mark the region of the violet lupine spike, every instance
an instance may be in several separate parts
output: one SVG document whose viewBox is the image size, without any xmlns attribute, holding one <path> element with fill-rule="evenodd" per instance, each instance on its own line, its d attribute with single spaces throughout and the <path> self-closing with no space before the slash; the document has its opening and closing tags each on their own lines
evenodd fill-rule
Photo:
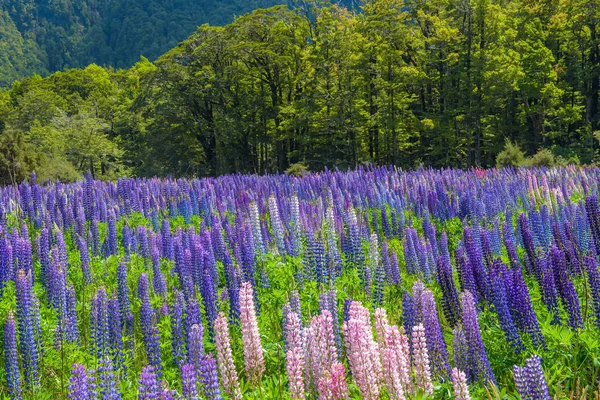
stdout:
<svg viewBox="0 0 600 400">
<path fill-rule="evenodd" d="M 555 247 L 553 247 L 550 251 L 555 282 L 557 283 L 557 287 L 563 304 L 569 315 L 569 325 L 572 329 L 576 330 L 583 327 L 583 322 L 581 314 L 580 304 L 578 296 L 567 270 L 564 252 Z"/>
<path fill-rule="evenodd" d="M 4 329 L 4 344 L 5 372 L 8 390 L 8 393 L 11 399 L 21 399 L 21 379 L 19 367 L 16 334 L 16 326 L 13 312 L 10 311 L 7 318 Z"/>
<path fill-rule="evenodd" d="M 455 285 L 452 272 L 452 267 L 448 259 L 444 257 L 439 257 L 437 261 L 437 279 L 442 289 L 442 304 L 445 318 L 452 327 L 456 325 L 460 318 L 460 312 L 461 314 L 459 297 Z"/>
<path fill-rule="evenodd" d="M 184 364 L 181 369 L 182 385 L 182 393 L 183 399 L 188 400 L 195 400 L 199 399 L 198 394 L 198 387 L 196 373 L 196 367 L 192 364 Z"/>
<path fill-rule="evenodd" d="M 203 392 L 204 398 L 207 400 L 222 400 L 220 389 L 216 362 L 212 354 L 205 354 L 201 362 L 199 373 L 199 379 Z"/>
<path fill-rule="evenodd" d="M 500 323 L 501 328 L 504 332 L 506 340 L 513 348 L 517 354 L 524 350 L 524 346 L 522 342 L 512 317 L 510 308 L 509 307 L 509 297 L 507 294 L 507 286 L 505 282 L 506 278 L 510 284 L 510 277 L 503 276 L 503 275 L 500 271 L 496 271 L 492 268 L 490 271 L 493 293 L 493 304 Z"/>
<path fill-rule="evenodd" d="M 260 339 L 252 286 L 249 282 L 243 282 L 240 291 L 240 307 L 242 331 L 242 337 L 244 349 L 244 358 L 247 376 L 249 381 L 253 384 L 259 384 L 262 378 L 265 368 L 263 351 Z"/>
<path fill-rule="evenodd" d="M 543 400 L 551 400 L 548 388 L 541 365 L 541 357 L 534 355 L 525 361 L 525 367 L 520 367 L 515 365 L 513 369 L 517 390 L 522 399 Z"/>
<path fill-rule="evenodd" d="M 179 291 L 175 291 L 175 301 L 170 309 L 171 331 L 171 344 L 173 357 L 177 365 L 181 367 L 184 361 L 185 347 L 185 343 L 183 333 L 183 312 L 185 305 L 183 294 Z"/>
<path fill-rule="evenodd" d="M 38 385 L 39 381 L 38 368 L 38 345 L 37 336 L 38 326 L 37 319 L 35 315 L 35 295 L 32 289 L 32 284 L 31 273 L 27 273 L 23 270 L 18 270 L 15 280 L 16 286 L 17 316 L 21 355 L 23 362 L 23 366 L 26 386 L 30 388 Z"/>
<path fill-rule="evenodd" d="M 138 295 L 141 301 L 140 314 L 140 319 L 144 343 L 149 363 L 155 368 L 157 374 L 160 376 L 162 371 L 161 360 L 160 334 L 156 325 L 156 316 L 150 302 L 148 281 L 148 277 L 146 273 L 142 273 L 138 280 Z"/>
<path fill-rule="evenodd" d="M 535 346 L 544 346 L 545 348 L 546 343 L 537 319 L 537 316 L 534 310 L 529 291 L 524 280 L 521 269 L 514 269 L 509 272 L 508 280 L 510 287 L 509 294 L 510 292 L 509 303 L 511 306 L 511 312 L 513 312 L 515 322 L 520 330 L 529 334 Z"/>
<path fill-rule="evenodd" d="M 439 322 L 436 305 L 433 293 L 427 288 L 421 296 L 421 304 L 423 315 L 423 322 L 425 329 L 427 340 L 429 360 L 433 377 L 441 380 L 450 378 L 450 368 L 447 349 Z"/>
<path fill-rule="evenodd" d="M 495 377 L 492 371 L 483 342 L 481 336 L 475 301 L 471 293 L 467 291 L 461 295 L 461 301 L 463 312 L 463 322 L 465 334 L 469 348 L 468 352 L 469 356 L 468 358 L 469 364 L 468 368 L 469 374 L 474 381 L 480 380 L 484 382 L 492 381 L 496 382 Z"/>
<path fill-rule="evenodd" d="M 600 330 L 600 273 L 598 272 L 598 268 L 595 257 L 587 256 L 584 259 L 585 266 L 591 293 L 595 314 L 595 321 L 596 325 Z"/>
<path fill-rule="evenodd" d="M 75 363 L 72 367 L 71 376 L 69 380 L 68 391 L 68 396 L 69 400 L 96 400 L 96 389 L 95 380 L 93 376 L 93 371 L 86 371 L 86 369 L 83 365 Z"/>
<path fill-rule="evenodd" d="M 231 342 L 229 334 L 229 330 L 226 317 L 221 312 L 215 321 L 215 342 L 217 358 L 217 363 L 219 370 L 225 393 L 233 400 L 241 400 L 242 397 L 236 368 L 234 363 L 231 346 Z"/>
<path fill-rule="evenodd" d="M 118 388 L 118 384 L 113 370 L 112 363 L 108 358 L 100 358 L 98 367 L 97 372 L 97 377 L 99 389 L 100 398 L 103 400 L 121 400 L 122 396 Z"/>
<path fill-rule="evenodd" d="M 157 380 L 157 376 L 153 366 L 148 365 L 143 368 L 140 376 L 139 383 L 138 396 L 138 400 L 158 400 L 161 392 L 159 384 Z"/>
</svg>

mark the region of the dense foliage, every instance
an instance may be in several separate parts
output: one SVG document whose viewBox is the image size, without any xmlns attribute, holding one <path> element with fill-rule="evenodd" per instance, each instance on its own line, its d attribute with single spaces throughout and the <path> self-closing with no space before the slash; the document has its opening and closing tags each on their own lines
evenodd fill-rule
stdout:
<svg viewBox="0 0 600 400">
<path fill-rule="evenodd" d="M 81 1 L 19 0 L 7 0 L 0 3 L 0 29 L 3 48 L 0 64 L 0 86 L 10 85 L 12 81 L 35 73 L 42 74 L 75 67 L 83 67 L 91 63 L 122 68 L 130 67 L 141 55 L 154 59 L 184 39 L 203 23 L 223 25 L 232 21 L 234 16 L 243 14 L 257 8 L 267 7 L 286 2 L 274 0 L 232 1 L 213 0 L 205 1 L 179 0 L 175 1 L 137 0 L 102 1 L 86 0 Z"/>
<path fill-rule="evenodd" d="M 11 398 L 132 399 L 351 399 L 598 399 L 600 366 L 600 272 L 597 265 L 600 242 L 599 169 L 570 167 L 548 169 L 458 170 L 399 172 L 392 167 L 307 175 L 303 177 L 235 175 L 204 179 L 122 179 L 114 183 L 93 180 L 90 176 L 73 184 L 25 182 L 0 189 L 0 319 L 4 334 L 1 347 L 0 394 Z"/>
<path fill-rule="evenodd" d="M 201 26 L 193 35 L 152 64 L 144 59 L 128 70 L 113 71 L 91 66 L 82 70 L 68 70 L 43 78 L 27 78 L 0 95 L 0 118 L 4 132 L 20 138 L 24 146 L 33 146 L 40 155 L 23 162 L 2 161 L 2 177 L 6 183 L 15 175 L 18 182 L 37 166 L 41 178 L 54 177 L 68 179 L 89 169 L 99 178 L 132 173 L 144 176 L 218 175 L 235 172 L 283 172 L 291 165 L 305 165 L 310 169 L 354 167 L 363 163 L 393 164 L 409 168 L 422 164 L 437 166 L 493 166 L 507 139 L 521 148 L 525 159 L 546 148 L 533 163 L 595 162 L 597 145 L 594 133 L 600 131 L 600 67 L 599 8 L 587 0 L 529 1 L 463 0 L 366 0 L 358 14 L 339 7 L 303 2 L 294 11 L 283 6 L 246 14 L 225 27 Z M 84 154 L 72 148 L 71 136 L 82 143 L 87 139 L 95 141 Z M 13 148 L 13 159 L 21 158 L 19 148 Z"/>
</svg>

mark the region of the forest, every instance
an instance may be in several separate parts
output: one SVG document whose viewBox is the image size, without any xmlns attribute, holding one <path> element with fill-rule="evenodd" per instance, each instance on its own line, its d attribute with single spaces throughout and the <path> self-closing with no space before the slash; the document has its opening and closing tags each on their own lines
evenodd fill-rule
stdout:
<svg viewBox="0 0 600 400">
<path fill-rule="evenodd" d="M 318 2 L 260 9 L 238 17 L 226 26 L 203 25 L 183 41 L 153 61 L 162 44 L 145 44 L 128 34 L 118 39 L 135 41 L 144 56 L 131 66 L 128 58 L 104 68 L 113 59 L 110 50 L 95 63 L 81 68 L 62 68 L 85 65 L 88 59 L 41 62 L 42 68 L 0 92 L 0 180 L 5 183 L 18 182 L 35 170 L 39 179 L 75 180 L 88 170 L 98 180 L 126 176 L 209 176 L 240 172 L 296 172 L 331 168 L 348 169 L 362 164 L 467 168 L 503 165 L 536 159 L 540 162 L 589 164 L 596 162 L 600 124 L 600 9 L 590 0 L 364 0 L 357 10 Z M 21 14 L 18 7 L 28 7 L 20 0 L 4 13 L 4 22 Z M 41 52 L 32 42 L 24 39 L 20 52 L 33 56 Z M 75 54 L 47 46 L 45 54 L 64 58 Z M 22 25 L 35 30 L 35 23 L 11 21 L 1 29 Z M 98 16 L 93 7 L 68 15 Z M 201 22 L 192 12 L 184 12 L 190 23 Z M 149 40 L 162 40 L 160 35 L 144 34 Z M 34 72 L 37 61 L 23 61 Z M 497 157 L 509 151 L 518 153 L 513 157 Z M 116 41 L 108 47 L 124 50 Z"/>
</svg>

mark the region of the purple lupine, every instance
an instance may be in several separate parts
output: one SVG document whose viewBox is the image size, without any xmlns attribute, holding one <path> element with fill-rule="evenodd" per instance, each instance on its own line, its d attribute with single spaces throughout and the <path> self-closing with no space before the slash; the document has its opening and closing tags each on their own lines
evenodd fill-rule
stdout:
<svg viewBox="0 0 600 400">
<path fill-rule="evenodd" d="M 112 363 L 108 358 L 100 358 L 97 371 L 97 377 L 99 389 L 99 398 L 102 400 L 121 400 L 122 396 L 118 388 L 118 383 L 114 374 Z"/>
<path fill-rule="evenodd" d="M 160 390 L 159 384 L 157 380 L 157 376 L 154 371 L 154 367 L 150 365 L 146 365 L 143 369 L 140 376 L 139 383 L 138 396 L 138 400 L 159 400 Z"/>
<path fill-rule="evenodd" d="M 138 280 L 138 295 L 141 301 L 140 314 L 140 319 L 144 343 L 149 363 L 156 369 L 157 373 L 160 376 L 162 369 L 161 362 L 160 335 L 156 323 L 156 316 L 150 302 L 148 283 L 148 277 L 146 273 L 142 273 Z"/>
<path fill-rule="evenodd" d="M 522 274 L 521 269 L 515 269 L 508 272 L 507 279 L 509 283 L 509 302 L 514 321 L 520 330 L 529 334 L 535 346 L 545 346 L 545 340 L 540 328 L 536 314 L 534 310 L 530 295 Z"/>
<path fill-rule="evenodd" d="M 552 324 L 560 324 L 560 311 L 558 303 L 558 296 L 553 270 L 549 262 L 549 257 L 543 257 L 538 259 L 537 263 L 540 269 L 541 278 L 542 300 L 551 314 L 553 314 Z"/>
<path fill-rule="evenodd" d="M 153 275 L 152 279 L 154 291 L 159 296 L 165 297 L 167 293 L 167 288 L 165 278 L 160 268 L 160 258 L 152 256 L 152 269 Z M 154 251 L 153 254 L 154 256 Z"/>
<path fill-rule="evenodd" d="M 525 367 L 520 367 L 515 365 L 513 369 L 516 384 L 518 392 L 522 399 L 551 400 L 547 385 L 541 365 L 541 357 L 534 355 L 525 361 Z"/>
<path fill-rule="evenodd" d="M 555 247 L 550 250 L 552 269 L 553 269 L 554 277 L 562 301 L 569 315 L 569 325 L 575 330 L 583 327 L 583 322 L 581 314 L 579 299 L 573 283 L 570 278 L 567 270 L 564 252 Z"/>
<path fill-rule="evenodd" d="M 24 369 L 25 381 L 28 387 L 35 387 L 38 383 L 38 344 L 36 338 L 38 328 L 35 313 L 35 296 L 32 289 L 32 284 L 31 273 L 27 273 L 23 270 L 18 270 L 15 281 L 16 285 L 17 313 L 19 337 L 20 339 L 21 355 Z"/>
<path fill-rule="evenodd" d="M 185 350 L 183 336 L 183 312 L 185 305 L 183 294 L 179 291 L 175 291 L 175 301 L 170 309 L 171 331 L 171 340 L 173 357 L 177 365 L 182 366 L 184 359 L 184 354 Z"/>
<path fill-rule="evenodd" d="M 498 263 L 500 264 L 500 268 L 490 268 L 490 274 L 492 286 L 494 308 L 498 317 L 501 327 L 504 332 L 507 342 L 512 346 L 516 353 L 524 350 L 524 346 L 522 342 L 514 322 L 509 305 L 509 299 L 507 295 L 507 289 L 505 279 L 508 279 L 510 286 L 510 277 L 505 277 L 509 273 L 499 260 L 494 261 L 493 267 L 497 267 Z"/>
<path fill-rule="evenodd" d="M 13 312 L 10 311 L 7 318 L 4 329 L 4 347 L 5 367 L 5 371 L 8 390 L 11 399 L 21 399 L 21 380 L 19 368 L 18 355 L 16 336 L 16 326 Z"/>
<path fill-rule="evenodd" d="M 423 316 L 423 320 L 427 341 L 428 352 L 432 375 L 440 379 L 446 379 L 450 377 L 450 366 L 448 360 L 448 354 L 442 331 L 439 322 L 436 305 L 433 293 L 427 288 L 420 297 L 421 305 Z"/>
<path fill-rule="evenodd" d="M 450 326 L 454 327 L 460 318 L 460 303 L 458 293 L 456 289 L 452 273 L 452 267 L 449 261 L 449 256 L 447 259 L 444 257 L 439 257 L 437 261 L 437 279 L 442 289 L 442 303 L 444 314 Z"/>
<path fill-rule="evenodd" d="M 469 345 L 467 341 L 463 327 L 459 323 L 453 330 L 453 343 L 454 363 L 455 367 L 465 372 L 468 381 L 472 381 L 470 376 L 469 363 Z"/>
<path fill-rule="evenodd" d="M 196 369 L 193 364 L 185 364 L 181 367 L 182 385 L 182 395 L 185 400 L 198 400 L 198 391 L 197 384 Z"/>
<path fill-rule="evenodd" d="M 480 380 L 484 382 L 490 381 L 495 382 L 495 377 L 492 371 L 481 336 L 478 319 L 475 301 L 471 293 L 467 291 L 461 295 L 461 302 L 463 310 L 463 320 L 465 335 L 469 347 L 468 354 L 468 359 L 469 363 L 468 367 L 469 373 L 473 381 Z"/>
<path fill-rule="evenodd" d="M 202 359 L 199 370 L 199 379 L 203 390 L 204 398 L 208 400 L 221 400 L 222 398 L 219 384 L 216 361 L 211 354 L 206 354 Z"/>
<path fill-rule="evenodd" d="M 587 256 L 584 258 L 584 262 L 586 269 L 587 275 L 594 307 L 595 315 L 595 319 L 596 325 L 600 330 L 600 274 L 598 271 L 598 267 L 596 262 L 596 258 L 591 256 Z"/>
<path fill-rule="evenodd" d="M 403 322 L 405 331 L 412 333 L 412 329 L 416 322 L 414 298 L 410 295 L 408 291 L 403 292 Z"/>
<path fill-rule="evenodd" d="M 92 351 L 95 351 L 96 357 L 101 358 L 108 358 L 110 354 L 110 341 L 109 320 L 108 307 L 106 295 L 106 290 L 104 287 L 100 287 L 94 296 L 91 301 L 90 333 L 92 345 Z"/>
<path fill-rule="evenodd" d="M 95 380 L 93 375 L 93 371 L 86 371 L 86 368 L 82 364 L 75 363 L 72 367 L 71 376 L 69 380 L 68 393 L 69 400 L 96 400 L 96 389 Z"/>
</svg>

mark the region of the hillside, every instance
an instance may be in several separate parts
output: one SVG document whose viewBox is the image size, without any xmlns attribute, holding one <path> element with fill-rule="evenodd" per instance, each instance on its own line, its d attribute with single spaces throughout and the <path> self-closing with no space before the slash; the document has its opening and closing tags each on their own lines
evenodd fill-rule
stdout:
<svg viewBox="0 0 600 400">
<path fill-rule="evenodd" d="M 207 23 L 214 25 L 224 25 L 231 22 L 235 16 L 240 16 L 257 8 L 266 7 L 288 2 L 285 0 L 121 0 L 5 0 L 0 3 L 0 86 L 8 86 L 15 80 L 37 73 L 43 75 L 68 68 L 83 67 L 91 63 L 126 69 L 139 60 L 141 55 L 153 60 L 188 36 L 200 25 Z"/>
<path fill-rule="evenodd" d="M 208 176 L 239 172 L 281 172 L 300 163 L 313 170 L 354 167 L 366 163 L 414 168 L 420 165 L 463 168 L 500 165 L 550 165 L 569 162 L 598 162 L 600 63 L 600 10 L 585 2 L 558 3 L 557 8 L 542 8 L 529 0 L 494 0 L 477 3 L 468 8 L 448 0 L 422 3 L 409 0 L 371 0 L 356 14 L 334 5 L 292 10 L 285 6 L 256 10 L 223 27 L 203 26 L 154 62 L 144 58 L 128 69 L 103 68 L 93 64 L 83 69 L 68 69 L 43 78 L 36 76 L 15 83 L 11 89 L 0 93 L 0 181 L 20 181 L 35 168 L 41 178 L 72 180 L 88 170 L 104 179 L 127 175 L 150 176 Z M 510 144 L 497 160 L 508 139 L 522 149 Z"/>
</svg>

